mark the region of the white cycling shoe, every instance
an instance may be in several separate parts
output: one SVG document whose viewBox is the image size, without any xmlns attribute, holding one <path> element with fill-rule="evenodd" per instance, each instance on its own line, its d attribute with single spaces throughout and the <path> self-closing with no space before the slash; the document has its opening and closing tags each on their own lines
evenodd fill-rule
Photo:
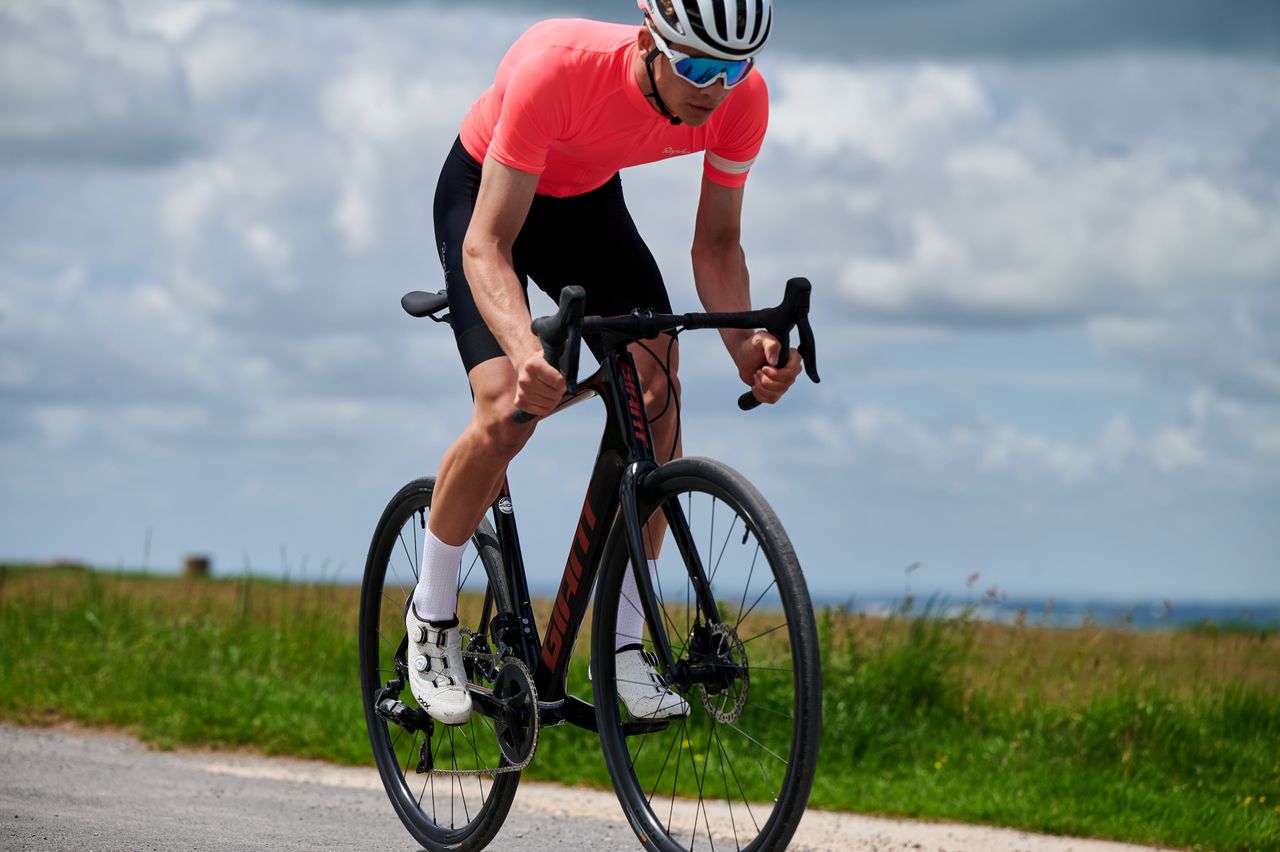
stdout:
<svg viewBox="0 0 1280 852">
<path fill-rule="evenodd" d="M 654 720 L 683 717 L 689 714 L 689 704 L 672 690 L 655 668 L 657 661 L 653 655 L 639 646 L 625 647 L 616 654 L 616 671 L 617 693 L 632 718 Z"/>
<path fill-rule="evenodd" d="M 409 683 L 413 696 L 432 718 L 446 725 L 460 725 L 468 722 L 473 709 L 471 697 L 466 687 L 466 676 L 462 657 L 459 624 L 456 618 L 449 625 L 438 627 L 418 617 L 411 604 L 406 613 L 406 626 L 409 640 L 407 652 Z"/>
</svg>

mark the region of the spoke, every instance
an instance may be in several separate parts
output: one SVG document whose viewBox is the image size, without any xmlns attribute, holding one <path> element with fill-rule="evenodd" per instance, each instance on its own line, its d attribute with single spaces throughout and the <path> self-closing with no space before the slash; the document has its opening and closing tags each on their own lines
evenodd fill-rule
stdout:
<svg viewBox="0 0 1280 852">
<path fill-rule="evenodd" d="M 777 581 L 775 577 L 766 588 L 761 593 L 746 612 L 741 614 L 737 622 L 734 627 L 735 632 L 742 622 L 756 607 L 768 592 L 777 585 Z"/>
<path fill-rule="evenodd" d="M 672 753 L 675 748 L 682 740 L 682 736 L 678 736 L 673 739 L 656 778 L 655 778 L 653 787 L 650 792 L 647 801 L 651 808 L 653 798 L 664 774 Z M 633 773 L 635 769 L 635 764 L 633 760 L 632 767 Z"/>
<path fill-rule="evenodd" d="M 771 749 L 753 737 L 743 729 L 738 726 L 731 723 L 725 723 L 726 726 L 737 732 L 760 749 L 773 757 L 777 760 L 785 765 L 788 763 L 787 759 L 779 755 Z"/>
<path fill-rule="evenodd" d="M 710 768 L 710 748 L 713 731 L 709 730 L 703 752 L 703 761 L 704 765 L 702 776 L 698 779 L 695 765 L 694 770 L 695 777 L 698 781 L 698 797 L 707 831 L 708 842 L 714 851 L 714 843 L 704 796 L 706 778 Z M 696 813 L 695 815 L 695 831 L 696 829 Z"/>
<path fill-rule="evenodd" d="M 453 794 L 453 789 L 457 776 L 452 776 L 450 782 L 450 828 L 456 827 L 455 806 L 456 797 Z M 451 767 L 455 772 L 458 768 L 457 763 L 457 755 L 453 740 L 454 740 L 452 726 L 449 729 Z"/>
<path fill-rule="evenodd" d="M 464 814 L 464 818 L 468 824 L 471 820 L 467 806 L 465 791 L 463 784 L 463 776 L 456 776 Z M 457 750 L 454 744 L 454 737 L 451 732 L 451 745 L 453 748 L 453 766 L 455 770 L 458 769 Z"/>
<path fill-rule="evenodd" d="M 661 582 L 661 571 L 655 570 L 653 573 L 654 584 L 656 588 L 658 609 L 662 612 L 663 618 L 667 623 L 673 632 L 678 632 L 675 624 L 672 620 L 665 605 L 665 597 L 662 591 Z M 652 553 L 653 550 L 653 542 L 651 536 L 648 541 Z M 647 526 L 645 536 L 650 536 Z"/>
<path fill-rule="evenodd" d="M 713 721 L 713 726 L 715 730 L 717 743 L 722 755 L 722 760 L 728 763 L 730 773 L 734 775 L 736 785 L 742 798 L 743 803 L 746 808 L 758 835 L 761 831 L 759 823 L 755 817 L 741 780 L 728 755 L 728 750 L 725 746 L 722 739 L 719 734 L 718 727 Z"/>
<path fill-rule="evenodd" d="M 719 758 L 720 769 L 725 795 L 725 801 L 728 807 L 736 851 L 741 849 L 741 845 L 736 827 L 736 820 L 734 816 L 731 796 L 725 770 L 725 764 L 726 756 L 715 725 L 715 721 L 711 720 L 711 731 L 715 736 Z"/>
<path fill-rule="evenodd" d="M 716 506 L 717 501 L 713 494 L 711 509 L 711 522 L 708 537 L 708 547 L 707 555 L 709 556 L 715 552 L 714 544 L 715 528 Z"/>
<path fill-rule="evenodd" d="M 712 574 L 708 579 L 708 584 L 713 583 L 723 558 L 728 545 L 733 535 L 734 529 L 740 516 L 735 512 L 729 529 L 725 536 L 725 538 L 716 560 L 716 563 L 712 570 Z"/>
<path fill-rule="evenodd" d="M 416 584 L 416 579 L 413 584 L 406 584 L 398 568 L 393 547 L 393 551 L 388 556 L 387 565 L 391 570 L 393 576 L 392 585 L 396 586 L 402 591 Z M 386 572 L 384 569 L 384 584 L 386 577 Z"/>
<path fill-rule="evenodd" d="M 428 786 L 431 785 L 433 792 L 432 800 L 433 804 L 433 822 L 434 820 L 434 787 L 432 781 L 434 773 L 428 773 L 427 778 L 424 779 L 423 784 L 423 788 L 418 797 L 418 807 L 421 811 L 421 803 L 425 795 Z"/>
<path fill-rule="evenodd" d="M 761 776 L 771 793 L 771 800 L 776 803 L 778 799 L 777 793 L 769 776 L 758 754 L 753 754 L 756 763 L 761 772 Z M 749 739 L 753 739 L 741 731 L 740 732 Z M 739 730 L 735 726 L 729 725 L 729 727 Z"/>
<path fill-rule="evenodd" d="M 460 727 L 459 729 L 467 743 L 471 748 L 476 760 L 476 769 L 480 769 L 480 755 L 478 747 L 475 740 L 467 730 L 474 725 L 474 718 L 467 723 L 466 727 Z"/>
<path fill-rule="evenodd" d="M 674 633 L 680 633 L 667 610 L 666 599 L 663 595 L 662 588 L 662 571 L 653 571 L 655 594 L 658 598 L 657 603 L 660 612 L 669 629 Z M 651 552 L 653 547 L 653 540 L 650 536 L 648 540 Z M 644 536 L 650 535 L 647 527 Z M 671 637 L 667 636 L 667 642 L 671 641 Z M 654 637 L 650 636 L 650 641 L 654 641 Z M 671 650 L 675 657 L 675 649 Z M 645 615 L 642 609 L 640 614 Z M 632 604 L 632 610 L 636 605 Z"/>
<path fill-rule="evenodd" d="M 428 780 L 430 784 L 432 808 L 431 818 L 432 822 L 438 823 L 438 808 L 436 802 L 436 793 L 434 781 L 436 779 L 434 771 L 428 774 Z M 433 768 L 435 759 L 433 755 Z"/>
<path fill-rule="evenodd" d="M 666 828 L 669 835 L 674 811 L 674 807 L 681 763 L 677 754 L 673 775 L 672 794 Z M 682 720 L 680 738 L 676 741 L 681 744 L 680 747 L 683 751 L 683 743 L 688 739 L 688 732 L 687 723 Z"/>
<path fill-rule="evenodd" d="M 405 542 L 402 528 L 397 537 L 401 545 L 401 549 L 405 551 L 406 558 L 409 565 L 414 570 L 413 573 L 415 580 L 415 584 L 418 577 L 417 562 L 415 557 L 409 550 Z M 412 516 L 409 521 L 412 523 Z M 415 540 L 416 538 L 416 530 L 415 532 Z"/>
<path fill-rule="evenodd" d="M 746 639 L 740 640 L 740 644 L 745 646 L 748 643 L 778 630 L 789 626 L 788 622 L 785 621 L 773 627 L 756 634 Z"/>
<path fill-rule="evenodd" d="M 387 602 L 391 603 L 394 607 L 399 608 L 403 607 L 405 601 L 398 601 L 393 598 L 387 594 L 384 586 L 384 590 L 382 596 Z"/>
<path fill-rule="evenodd" d="M 742 597 L 740 601 L 738 609 L 739 615 L 738 620 L 734 627 L 735 633 L 743 618 L 742 614 L 745 608 L 746 599 L 750 588 L 760 550 L 758 541 L 757 546 L 753 556 L 747 579 L 744 585 Z"/>
<path fill-rule="evenodd" d="M 407 778 L 413 758 L 413 754 L 417 749 L 419 732 L 416 731 L 409 751 L 409 755 L 405 765 L 404 774 L 407 782 Z"/>
<path fill-rule="evenodd" d="M 476 565 L 480 560 L 480 556 L 477 547 L 477 552 L 467 569 L 464 576 L 461 579 L 458 584 L 459 592 L 463 588 L 473 572 Z"/>
<path fill-rule="evenodd" d="M 783 712 L 764 704 L 752 701 L 745 702 L 744 708 L 749 707 L 765 711 L 787 720 L 794 721 L 794 716 L 790 714 Z"/>
<path fill-rule="evenodd" d="M 422 547 L 419 545 L 417 533 L 418 526 L 415 522 L 416 513 L 410 515 L 408 523 L 412 531 L 413 543 L 413 553 L 416 558 L 423 553 Z M 414 560 L 411 560 L 411 564 L 414 564 Z M 423 543 L 425 545 L 425 536 Z"/>
</svg>

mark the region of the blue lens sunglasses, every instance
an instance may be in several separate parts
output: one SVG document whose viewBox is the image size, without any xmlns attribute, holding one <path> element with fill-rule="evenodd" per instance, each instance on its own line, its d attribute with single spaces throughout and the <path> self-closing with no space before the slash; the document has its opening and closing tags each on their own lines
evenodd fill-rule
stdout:
<svg viewBox="0 0 1280 852">
<path fill-rule="evenodd" d="M 713 84 L 718 79 L 723 78 L 726 89 L 730 89 L 742 82 L 749 74 L 754 65 L 754 58 L 731 60 L 708 57 L 695 57 L 673 49 L 669 46 L 646 19 L 645 25 L 653 37 L 660 52 L 666 57 L 677 76 L 696 87 L 705 88 Z"/>
</svg>

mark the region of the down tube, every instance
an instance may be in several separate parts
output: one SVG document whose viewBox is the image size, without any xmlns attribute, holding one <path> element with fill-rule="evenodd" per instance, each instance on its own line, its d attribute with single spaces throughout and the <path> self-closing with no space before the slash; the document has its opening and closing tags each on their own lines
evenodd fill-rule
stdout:
<svg viewBox="0 0 1280 852">
<path fill-rule="evenodd" d="M 534 679 L 540 702 L 556 702 L 564 698 L 569 659 L 586 613 L 607 538 L 618 508 L 619 498 L 618 490 L 625 462 L 624 455 L 611 445 L 606 432 L 592 475 L 561 583 L 544 634 L 541 656 Z"/>
</svg>

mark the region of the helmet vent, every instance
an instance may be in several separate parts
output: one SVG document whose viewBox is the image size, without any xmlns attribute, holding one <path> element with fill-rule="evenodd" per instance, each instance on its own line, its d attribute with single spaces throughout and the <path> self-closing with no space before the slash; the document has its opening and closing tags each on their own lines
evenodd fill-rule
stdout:
<svg viewBox="0 0 1280 852">
<path fill-rule="evenodd" d="M 764 5 L 764 0 L 756 0 L 755 5 L 755 16 L 754 27 L 750 36 L 750 41 L 754 43 L 758 41 L 761 33 L 761 28 L 765 22 Z"/>
<path fill-rule="evenodd" d="M 714 3 L 713 8 L 715 28 L 714 32 L 718 35 L 729 31 L 726 15 L 725 3 Z"/>
</svg>

